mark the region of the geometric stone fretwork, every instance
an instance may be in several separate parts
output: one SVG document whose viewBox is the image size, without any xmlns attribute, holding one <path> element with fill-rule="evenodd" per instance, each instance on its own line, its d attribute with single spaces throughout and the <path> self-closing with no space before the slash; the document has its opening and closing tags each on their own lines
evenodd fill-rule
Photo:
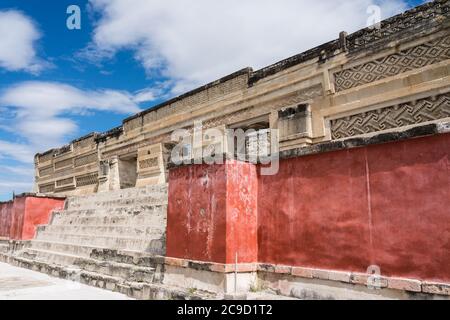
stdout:
<svg viewBox="0 0 450 320">
<path fill-rule="evenodd" d="M 69 178 L 68 178 L 56 181 L 56 186 L 58 187 L 70 185 L 73 185 L 73 177 Z"/>
<path fill-rule="evenodd" d="M 73 162 L 72 159 L 65 159 L 67 160 L 58 161 L 60 162 L 55 162 L 54 166 L 56 170 L 67 167 L 72 166 Z"/>
<path fill-rule="evenodd" d="M 235 123 L 244 121 L 249 119 L 249 113 L 257 110 L 257 114 L 254 114 L 254 116 L 258 116 L 266 113 L 270 113 L 271 110 L 275 110 L 286 106 L 298 104 L 303 103 L 314 98 L 323 95 L 323 90 L 322 85 L 319 84 L 299 91 L 292 96 L 286 99 L 283 99 L 274 104 L 271 104 L 257 109 L 253 106 L 209 120 L 203 122 L 203 129 L 215 128 L 224 125 L 231 125 Z"/>
<path fill-rule="evenodd" d="M 50 175 L 54 173 L 53 166 L 50 166 L 45 168 L 39 169 L 39 176 L 42 177 Z"/>
<path fill-rule="evenodd" d="M 399 52 L 385 57 L 338 72 L 334 73 L 336 92 L 350 89 L 362 85 L 370 83 L 389 77 L 437 63 L 445 60 L 450 59 L 450 35 L 442 38 L 425 43 Z"/>
<path fill-rule="evenodd" d="M 94 163 L 98 161 L 98 157 L 97 153 L 87 155 L 78 157 L 74 159 L 74 166 L 76 167 L 80 167 L 89 164 Z"/>
<path fill-rule="evenodd" d="M 146 159 L 139 162 L 139 168 L 141 169 L 145 169 L 155 167 L 157 167 L 159 164 L 158 158 L 148 158 L 150 159 Z"/>
<path fill-rule="evenodd" d="M 55 184 L 53 183 L 49 184 L 41 185 L 39 187 L 39 192 L 42 193 L 50 193 L 55 191 Z"/>
<path fill-rule="evenodd" d="M 331 120 L 331 133 L 333 139 L 339 139 L 392 129 L 450 117 L 450 92 L 436 97 L 431 97 L 419 100 L 416 102 L 411 102 L 357 114 L 342 118 Z"/>
<path fill-rule="evenodd" d="M 93 173 L 88 175 L 80 176 L 76 177 L 76 186 L 79 187 L 83 186 L 94 185 L 98 183 L 98 173 Z"/>
</svg>

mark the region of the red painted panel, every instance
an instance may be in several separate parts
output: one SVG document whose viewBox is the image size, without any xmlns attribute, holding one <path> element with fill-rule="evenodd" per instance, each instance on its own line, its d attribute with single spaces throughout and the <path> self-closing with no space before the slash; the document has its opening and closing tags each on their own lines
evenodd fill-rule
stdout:
<svg viewBox="0 0 450 320">
<path fill-rule="evenodd" d="M 167 256 L 202 261 L 224 263 L 226 259 L 225 237 L 226 233 L 226 172 L 224 165 L 195 165 L 182 167 L 170 171 L 167 238 Z"/>
<path fill-rule="evenodd" d="M 11 237 L 10 236 L 10 230 L 11 226 L 12 214 L 13 202 L 11 201 L 9 202 L 0 203 L 0 237 L 7 238 Z"/>
<path fill-rule="evenodd" d="M 373 241 L 375 264 L 379 265 L 383 274 L 450 282 L 450 186 L 449 165 L 450 135 L 441 135 L 422 139 L 416 139 L 405 142 L 376 146 L 368 149 L 368 154 L 370 173 L 371 207 L 373 219 Z"/>
<path fill-rule="evenodd" d="M 10 225 L 7 236 L 14 240 L 29 240 L 35 238 L 37 225 L 48 224 L 52 211 L 64 208 L 64 200 L 60 199 L 56 199 L 26 196 L 27 197 L 17 197 L 11 202 L 9 211 L 10 215 Z"/>
<path fill-rule="evenodd" d="M 29 240 L 35 238 L 37 226 L 42 225 L 48 224 L 51 217 L 51 213 L 55 210 L 61 210 L 64 206 L 64 200 L 47 198 L 27 197 L 26 199 L 25 218 L 23 222 L 22 233 L 21 240 Z"/>
<path fill-rule="evenodd" d="M 170 172 L 167 238 L 167 256 L 171 257 L 220 263 L 234 263 L 236 252 L 240 263 L 257 261 L 257 175 L 255 166 L 248 164 L 231 161 L 224 165 L 200 165 L 188 166 L 175 169 Z"/>
<path fill-rule="evenodd" d="M 259 211 L 259 258 L 260 262 L 342 270 L 365 271 L 370 264 L 370 249 L 368 229 L 367 195 L 365 180 L 364 149 L 349 151 L 342 151 L 281 161 L 278 176 L 260 176 Z"/>
<path fill-rule="evenodd" d="M 15 198 L 13 202 L 12 215 L 10 235 L 10 238 L 14 240 L 22 240 L 22 233 L 24 220 L 25 210 L 26 198 L 24 197 L 18 197 L 20 198 Z"/>
<path fill-rule="evenodd" d="M 235 263 L 237 252 L 238 263 L 250 263 L 258 261 L 257 224 L 257 190 L 258 186 L 257 167 L 252 164 L 236 161 L 227 161 L 226 167 L 227 171 L 227 211 L 226 248 L 227 252 L 226 259 L 226 264 Z"/>
<path fill-rule="evenodd" d="M 337 152 L 327 153 L 281 161 L 279 175 L 260 177 L 258 211 L 258 222 L 259 261 L 263 262 L 339 270 L 365 271 L 369 265 L 378 265 L 383 275 L 443 281 L 450 281 L 450 194 L 449 167 L 450 135 L 448 134 Z"/>
</svg>

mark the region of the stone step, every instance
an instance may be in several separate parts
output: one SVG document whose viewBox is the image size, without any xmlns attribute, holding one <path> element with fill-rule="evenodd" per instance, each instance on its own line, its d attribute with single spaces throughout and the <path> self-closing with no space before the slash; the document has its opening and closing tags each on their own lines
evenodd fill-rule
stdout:
<svg viewBox="0 0 450 320">
<path fill-rule="evenodd" d="M 51 242 L 44 240 L 32 240 L 29 244 L 28 248 L 33 249 L 55 252 L 80 257 L 89 258 L 91 253 L 95 249 L 99 249 L 98 247 L 87 245 L 81 245 L 73 244 L 58 242 Z M 103 249 L 105 248 L 100 248 Z"/>
<path fill-rule="evenodd" d="M 81 282 L 88 285 L 121 293 L 130 297 L 143 300 L 218 300 L 223 299 L 223 295 L 199 290 L 193 291 L 184 288 L 157 283 L 123 281 L 121 279 L 116 277 L 106 276 L 95 272 L 81 271 Z"/>
<path fill-rule="evenodd" d="M 99 199 L 124 198 L 134 198 L 156 194 L 167 194 L 168 190 L 168 184 L 162 184 L 160 185 L 151 185 L 139 188 L 132 188 L 98 193 L 89 195 L 74 196 L 67 199 L 71 200 L 90 201 L 93 199 Z"/>
<path fill-rule="evenodd" d="M 118 236 L 135 235 L 139 237 L 148 237 L 156 235 L 160 235 L 164 234 L 165 230 L 165 226 L 143 225 L 128 226 L 106 225 L 97 226 L 87 225 L 48 225 L 46 226 L 41 226 L 38 231 L 38 239 L 41 234 L 46 233 L 73 234 L 84 234 L 108 236 Z"/>
<path fill-rule="evenodd" d="M 65 216 L 64 213 L 54 213 L 52 220 L 51 225 L 63 225 L 67 226 L 72 225 L 101 226 L 134 226 L 145 225 L 166 226 L 166 212 L 160 211 L 162 212 L 145 212 L 134 215 L 110 215 L 78 216 Z"/>
<path fill-rule="evenodd" d="M 99 261 L 94 259 L 81 257 L 62 253 L 28 248 L 23 250 L 18 256 L 32 261 L 63 266 L 69 266 L 78 268 L 82 270 L 88 271 L 115 277 L 119 277 L 127 281 L 142 282 L 153 282 L 155 269 L 151 267 L 138 266 L 130 264 L 105 261 Z"/>
<path fill-rule="evenodd" d="M 137 200 L 137 203 L 141 201 L 146 202 L 159 199 L 165 201 L 167 200 L 167 186 L 163 185 L 162 187 L 155 186 L 151 186 L 143 188 L 127 189 L 121 190 L 105 193 L 100 193 L 84 196 L 69 197 L 66 201 L 67 208 L 76 207 L 82 207 L 90 204 L 97 203 L 107 203 L 111 201 L 118 200 L 124 200 L 127 204 L 131 200 Z"/>
<path fill-rule="evenodd" d="M 9 250 L 9 244 L 4 243 L 0 243 L 0 253 L 7 253 Z"/>
<path fill-rule="evenodd" d="M 208 292 L 197 290 L 194 292 L 190 290 L 173 286 L 170 286 L 159 283 L 137 282 L 127 281 L 119 277 L 107 275 L 95 272 L 83 270 L 75 266 L 61 266 L 22 257 L 14 257 L 10 263 L 20 267 L 48 274 L 48 275 L 80 282 L 84 284 L 122 293 L 137 299 L 160 300 L 203 300 L 212 299 L 214 300 L 223 299 L 223 296 Z"/>
<path fill-rule="evenodd" d="M 141 251 L 156 254 L 163 254 L 165 250 L 164 244 L 165 244 L 164 234 L 160 234 L 158 238 L 146 238 L 107 236 L 96 235 L 60 234 L 48 234 L 44 233 L 39 235 L 38 238 L 31 242 L 31 247 L 42 246 L 42 245 L 47 246 L 42 249 L 53 251 L 52 246 L 53 245 L 57 247 L 60 245 L 65 244 L 73 246 L 86 246 L 98 248 L 107 248 L 120 250 Z"/>
<path fill-rule="evenodd" d="M 133 264 L 126 264 L 122 263 L 98 261 L 93 259 L 85 259 L 76 261 L 76 266 L 87 272 L 93 272 L 97 274 L 105 275 L 119 278 L 123 279 L 127 281 L 138 282 L 143 282 L 152 283 L 155 279 L 155 268 L 132 265 Z"/>
<path fill-rule="evenodd" d="M 55 211 L 54 213 L 61 215 L 65 217 L 80 217 L 101 216 L 122 215 L 129 216 L 133 216 L 141 214 L 165 214 L 167 211 L 167 204 L 160 204 L 158 205 L 143 205 L 128 207 L 101 208 L 97 209 L 76 209 Z"/>
<path fill-rule="evenodd" d="M 161 251 L 164 248 L 161 247 L 162 240 L 160 239 L 164 238 L 164 233 L 160 232 L 149 237 L 115 236 L 111 236 L 87 234 L 65 234 L 45 232 L 39 234 L 36 240 L 55 242 L 68 243 L 80 245 L 86 245 L 104 248 L 121 249 L 125 249 L 149 252 Z"/>
<path fill-rule="evenodd" d="M 32 248 L 25 248 L 16 256 L 34 261 L 38 261 L 47 263 L 52 264 L 66 266 L 75 265 L 77 260 L 83 259 L 83 257 L 76 255 L 59 252 L 38 249 Z"/>
<path fill-rule="evenodd" d="M 66 210 L 95 209 L 108 208 L 123 207 L 133 207 L 141 205 L 156 205 L 167 204 L 168 200 L 166 194 L 162 194 L 157 196 L 149 196 L 138 198 L 130 198 L 108 199 L 102 200 L 94 199 L 90 201 L 84 201 L 70 202 L 70 199 L 67 203 Z"/>
<path fill-rule="evenodd" d="M 98 261 L 103 261 L 130 264 L 155 268 L 159 265 L 163 265 L 165 262 L 165 257 L 163 256 L 151 254 L 143 252 L 123 250 L 105 249 L 94 249 L 91 254 L 90 257 Z"/>
</svg>

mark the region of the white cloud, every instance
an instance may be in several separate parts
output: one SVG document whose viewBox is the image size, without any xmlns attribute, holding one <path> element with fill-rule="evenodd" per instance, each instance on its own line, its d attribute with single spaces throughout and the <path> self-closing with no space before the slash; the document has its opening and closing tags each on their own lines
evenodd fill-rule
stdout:
<svg viewBox="0 0 450 320">
<path fill-rule="evenodd" d="M 15 179 L 10 179 L 6 180 L 2 179 L 0 182 L 0 201 L 2 197 L 3 199 L 4 200 L 9 200 L 12 198 L 12 194 L 14 191 L 16 195 L 17 194 L 29 192 L 32 190 L 33 182 L 31 181 L 24 181 L 22 182 Z"/>
<path fill-rule="evenodd" d="M 4 91 L 0 98 L 0 106 L 14 106 L 34 113 L 54 115 L 60 112 L 69 111 L 75 112 L 87 109 L 96 110 L 108 110 L 121 113 L 127 113 L 139 111 L 139 109 L 133 100 L 133 96 L 126 92 L 111 90 L 82 90 L 72 86 L 55 82 L 48 82 L 33 81 L 20 83 L 11 87 Z"/>
<path fill-rule="evenodd" d="M 78 126 L 74 121 L 66 116 L 70 114 L 83 115 L 92 111 L 109 111 L 124 114 L 130 114 L 141 111 L 137 103 L 154 99 L 154 96 L 150 96 L 147 90 L 139 92 L 135 95 L 124 91 L 108 90 L 83 90 L 66 84 L 50 82 L 33 81 L 20 83 L 10 87 L 3 91 L 0 96 L 0 107 L 12 109 L 15 115 L 13 119 L 8 121 L 10 127 L 32 143 L 40 146 L 40 151 L 62 144 L 67 136 L 76 133 Z"/>
<path fill-rule="evenodd" d="M 39 73 L 48 63 L 38 58 L 35 46 L 36 42 L 42 36 L 31 19 L 18 11 L 11 10 L 0 11 L 0 67 L 10 71 L 24 71 L 32 73 Z"/>
<path fill-rule="evenodd" d="M 0 140 L 0 161 L 5 159 L 19 163 L 23 163 L 29 166 L 8 166 L 0 163 L 0 193 L 8 195 L 11 190 L 15 190 L 19 192 L 31 191 L 32 185 L 34 154 L 60 146 L 67 142 L 67 137 L 75 134 L 78 130 L 78 124 L 67 116 L 71 114 L 79 117 L 97 111 L 108 111 L 123 114 L 131 114 L 140 111 L 139 103 L 156 99 L 161 91 L 161 86 L 157 85 L 153 88 L 148 88 L 133 93 L 108 89 L 96 90 L 83 90 L 63 83 L 51 82 L 32 81 L 24 82 L 11 86 L 0 92 L 0 129 L 7 131 L 11 134 L 20 136 L 25 142 L 21 143 Z M 10 176 L 29 176 L 31 181 L 18 182 Z"/>
<path fill-rule="evenodd" d="M 23 82 L 12 86 L 0 92 L 0 106 L 2 113 L 0 117 L 0 129 L 7 131 L 11 134 L 20 136 L 26 143 L 17 143 L 0 140 L 0 157 L 13 159 L 25 163 L 33 162 L 33 154 L 66 144 L 69 137 L 73 137 L 78 131 L 78 124 L 74 119 L 99 111 L 108 111 L 126 115 L 132 114 L 140 111 L 139 103 L 153 100 L 158 97 L 160 90 L 158 86 L 138 91 L 134 93 L 107 89 L 97 90 L 83 90 L 63 83 L 51 82 L 33 81 L 29 82 Z M 77 117 L 68 117 L 72 115 Z"/>
<path fill-rule="evenodd" d="M 344 30 L 350 32 L 366 26 L 368 5 L 379 4 L 384 18 L 406 9 L 404 0 L 323 0 L 319 1 L 305 0 L 233 0 L 223 1 L 201 0 L 192 1 L 162 0 L 90 0 L 91 8 L 102 16 L 94 31 L 92 42 L 87 53 L 92 57 L 111 58 L 118 50 L 129 49 L 134 50 L 136 59 L 140 61 L 148 73 L 160 72 L 165 76 L 175 81 L 175 91 L 179 92 L 207 82 L 247 66 L 259 68 L 311 48 L 338 37 L 339 32 Z"/>
<path fill-rule="evenodd" d="M 16 176 L 22 176 L 30 178 L 31 176 L 31 178 L 35 175 L 34 168 L 31 166 L 23 166 L 19 165 L 15 166 L 3 165 L 0 164 L 0 172 L 5 173 L 11 173 L 15 175 Z"/>
<path fill-rule="evenodd" d="M 14 162 L 27 164 L 28 168 L 20 165 L 10 166 L 0 163 L 0 194 L 15 190 L 19 192 L 30 191 L 32 186 L 32 182 L 16 182 L 11 176 L 29 176 L 31 181 L 34 175 L 32 168 L 35 154 L 53 148 L 60 146 L 67 142 L 67 137 L 75 134 L 78 130 L 78 124 L 67 116 L 71 114 L 80 117 L 96 111 L 109 111 L 121 114 L 131 114 L 140 111 L 139 103 L 155 99 L 160 90 L 158 87 L 141 90 L 135 93 L 107 89 L 97 90 L 83 90 L 63 83 L 51 82 L 32 81 L 24 82 L 11 86 L 0 92 L 0 129 L 5 130 L 16 136 L 20 136 L 24 142 L 20 143 L 4 140 L 0 140 L 0 160 L 6 159 Z"/>
<path fill-rule="evenodd" d="M 0 157 L 8 158 L 16 160 L 25 163 L 32 163 L 34 160 L 34 154 L 32 149 L 29 145 L 25 144 L 14 143 L 2 140 L 0 140 Z"/>
<path fill-rule="evenodd" d="M 11 193 L 14 191 L 16 194 L 26 192 L 30 192 L 33 186 L 34 172 L 34 168 L 32 163 L 26 165 L 15 165 L 17 166 L 1 165 L 0 163 L 0 200 L 4 199 L 5 200 L 11 198 Z"/>
</svg>

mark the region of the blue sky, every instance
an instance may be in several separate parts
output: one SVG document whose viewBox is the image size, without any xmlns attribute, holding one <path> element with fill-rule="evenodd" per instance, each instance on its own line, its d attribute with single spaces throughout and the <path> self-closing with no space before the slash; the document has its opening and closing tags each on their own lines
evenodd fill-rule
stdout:
<svg viewBox="0 0 450 320">
<path fill-rule="evenodd" d="M 33 179 L 33 154 L 66 143 L 79 136 L 95 131 L 102 132 L 121 124 L 122 119 L 144 108 L 150 107 L 171 97 L 247 66 L 259 68 L 333 39 L 343 30 L 351 32 L 364 27 L 369 15 L 366 9 L 375 3 L 381 7 L 382 19 L 424 2 L 400 0 L 325 0 L 321 1 L 303 0 L 232 0 L 226 1 L 204 0 L 187 1 L 171 0 L 1 0 L 0 8 L 0 201 L 9 199 L 13 191 L 17 193 L 31 191 Z M 66 26 L 68 5 L 78 5 L 81 10 L 81 30 L 69 30 Z"/>
</svg>

